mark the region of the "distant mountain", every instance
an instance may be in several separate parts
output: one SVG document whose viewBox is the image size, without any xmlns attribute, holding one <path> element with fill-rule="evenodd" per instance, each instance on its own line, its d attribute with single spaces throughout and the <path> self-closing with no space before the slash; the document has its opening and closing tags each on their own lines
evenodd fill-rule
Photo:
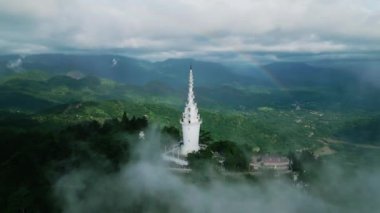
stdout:
<svg viewBox="0 0 380 213">
<path fill-rule="evenodd" d="M 18 56 L 0 56 L 0 71 L 4 72 L 28 70 L 38 70 L 45 71 L 56 74 L 77 73 L 81 73 L 85 75 L 92 75 L 107 78 L 125 83 L 130 83 L 141 84 L 156 78 L 154 72 L 150 72 L 151 63 L 149 62 L 139 60 L 126 57 L 107 55 L 75 55 L 53 54 L 43 54 L 39 55 L 31 55 L 21 58 Z M 10 67 L 11 63 L 15 64 L 18 60 L 21 61 L 16 69 L 15 65 Z"/>
<path fill-rule="evenodd" d="M 320 67 L 329 67 L 337 69 L 344 70 L 350 72 L 357 77 L 358 81 L 359 81 L 363 84 L 370 85 L 375 88 L 380 89 L 380 59 L 357 60 L 340 60 L 325 60 L 312 63 Z"/>
<path fill-rule="evenodd" d="M 193 65 L 194 69 L 196 86 L 195 91 L 197 99 L 203 106 L 221 107 L 229 107 L 241 109 L 250 109 L 262 106 L 289 108 L 294 102 L 313 109 L 320 108 L 362 108 L 374 110 L 380 105 L 380 100 L 378 99 L 379 89 L 371 84 L 367 84 L 353 72 L 329 67 L 322 67 L 305 63 L 295 63 L 285 62 L 269 64 L 243 74 L 221 64 L 210 62 L 204 62 L 191 59 L 170 59 L 159 62 L 151 62 L 126 57 L 109 55 L 78 55 L 47 54 L 22 57 L 16 56 L 0 56 L 0 71 L 3 75 L 0 79 L 0 89 L 8 92 L 5 97 L 10 98 L 11 93 L 28 95 L 40 99 L 36 102 L 48 105 L 52 102 L 57 103 L 85 100 L 121 99 L 148 100 L 155 102 L 160 102 L 182 104 L 185 100 L 189 66 Z M 46 100 L 50 103 L 44 103 L 39 100 Z M 104 79 L 110 79 L 120 83 L 113 82 Z"/>
<path fill-rule="evenodd" d="M 24 70 L 39 70 L 57 74 L 66 74 L 78 76 L 85 75 L 91 75 L 99 77 L 106 78 L 119 82 L 137 85 L 142 85 L 152 81 L 160 81 L 173 87 L 186 86 L 189 66 L 193 64 L 197 86 L 211 86 L 235 83 L 246 84 L 254 83 L 254 79 L 242 76 L 232 72 L 226 67 L 217 63 L 199 61 L 191 59 L 171 59 L 160 62 L 151 62 L 122 56 L 108 55 L 75 55 L 53 54 L 42 54 L 40 55 L 32 55 L 24 57 L 20 57 L 15 55 L 0 56 L 0 73 L 6 74 L 12 72 L 21 72 Z"/>
<path fill-rule="evenodd" d="M 164 61 L 154 63 L 155 68 L 158 72 L 162 74 L 163 79 L 158 79 L 165 81 L 172 81 L 171 84 L 178 85 L 187 85 L 188 75 L 188 69 L 190 65 L 192 65 L 195 79 L 196 86 L 219 86 L 227 84 L 232 84 L 236 83 L 246 85 L 257 83 L 257 81 L 253 78 L 244 76 L 233 72 L 225 66 L 217 63 L 209 62 L 198 61 L 193 59 L 169 59 Z"/>
<path fill-rule="evenodd" d="M 54 106 L 55 103 L 48 100 L 43 99 L 30 95 L 18 92 L 10 91 L 0 91 L 0 109 L 18 109 L 30 111 L 31 110 L 33 111 L 38 110 L 49 107 Z"/>
<path fill-rule="evenodd" d="M 186 87 L 188 71 L 189 66 L 193 64 L 196 86 L 211 87 L 229 85 L 276 87 L 279 84 L 287 88 L 308 87 L 317 87 L 344 88 L 348 85 L 355 86 L 359 84 L 368 82 L 373 83 L 374 79 L 379 79 L 376 63 L 372 63 L 368 64 L 359 62 L 343 63 L 337 64 L 331 63 L 313 63 L 315 64 L 296 62 L 278 62 L 260 66 L 248 67 L 238 71 L 231 66 L 226 66 L 218 63 L 201 61 L 190 59 L 170 59 L 158 62 L 151 62 L 122 56 L 112 55 L 76 55 L 54 54 L 41 54 L 21 57 L 17 55 L 6 55 L 0 56 L 0 75 L 4 76 L 15 73 L 33 70 L 38 70 L 47 72 L 52 75 L 60 74 L 64 74 L 74 78 L 81 78 L 87 75 L 110 79 L 122 83 L 126 83 L 130 85 L 144 85 L 151 81 L 160 82 L 174 88 L 182 87 Z M 362 71 L 371 70 L 365 75 L 361 75 Z"/>
<path fill-rule="evenodd" d="M 305 63 L 285 62 L 279 63 L 274 63 L 266 65 L 262 67 L 272 78 L 280 84 L 287 87 L 344 87 L 349 84 L 356 84 L 357 80 L 355 76 L 351 72 L 343 71 L 339 69 L 330 68 L 326 67 L 320 67 L 312 66 Z"/>
</svg>

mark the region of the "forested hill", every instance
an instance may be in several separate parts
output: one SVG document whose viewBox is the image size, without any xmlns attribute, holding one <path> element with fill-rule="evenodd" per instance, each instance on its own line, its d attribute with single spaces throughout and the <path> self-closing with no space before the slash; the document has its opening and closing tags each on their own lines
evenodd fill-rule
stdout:
<svg viewBox="0 0 380 213">
<path fill-rule="evenodd" d="M 43 212 L 60 212 L 63 205 L 54 199 L 54 186 L 60 177 L 73 170 L 88 165 L 106 174 L 117 172 L 133 158 L 132 148 L 138 143 L 137 134 L 147 128 L 149 123 L 157 126 L 160 134 L 170 133 L 175 140 L 163 140 L 162 146 L 178 141 L 180 137 L 180 118 L 186 98 L 186 90 L 189 64 L 193 64 L 197 84 L 194 89 L 202 120 L 201 143 L 207 141 L 210 147 L 222 148 L 231 147 L 223 151 L 227 160 L 235 164 L 226 164 L 240 169 L 247 168 L 247 161 L 240 161 L 243 152 L 249 160 L 254 154 L 271 153 L 286 155 L 290 152 L 315 153 L 327 160 L 343 162 L 352 172 L 364 165 L 377 165 L 379 161 L 380 121 L 378 90 L 370 89 L 372 85 L 363 85 L 351 72 L 342 78 L 346 73 L 340 70 L 334 78 L 334 70 L 329 68 L 320 69 L 307 64 L 293 63 L 279 63 L 266 65 L 261 76 L 255 75 L 248 77 L 235 72 L 220 64 L 196 61 L 189 59 L 173 59 L 155 63 L 117 56 L 34 55 L 25 57 L 13 56 L 0 56 L 0 132 L 2 136 L 0 143 L 0 212 L 24 212 L 37 209 Z M 87 188 L 85 187 L 76 195 L 82 197 Z M 318 166 L 315 174 L 324 175 Z M 88 185 L 97 185 L 90 177 Z M 210 152 L 205 152 L 199 156 L 209 156 Z M 308 159 L 316 159 L 310 153 Z M 140 204 L 147 204 L 144 198 Z M 305 174 L 312 174 L 303 169 Z"/>
<path fill-rule="evenodd" d="M 218 138 L 227 138 L 236 141 L 260 144 L 269 147 L 281 140 L 281 145 L 270 147 L 277 149 L 287 143 L 295 147 L 313 144 L 309 141 L 317 142 L 320 138 L 329 136 L 343 138 L 341 134 L 354 129 L 365 130 L 369 126 L 374 126 L 377 122 L 367 122 L 369 118 L 379 113 L 380 104 L 379 91 L 370 84 L 363 84 L 351 71 L 347 72 L 333 68 L 321 68 L 304 63 L 276 63 L 263 66 L 261 78 L 254 75 L 250 77 L 231 71 L 232 68 L 216 63 L 198 61 L 190 59 L 171 59 L 160 62 L 151 62 L 113 55 L 68 55 L 48 54 L 22 57 L 18 56 L 0 56 L 0 110 L 35 113 L 35 119 L 78 120 L 94 119 L 101 120 L 115 116 L 131 107 L 131 113 L 148 114 L 157 122 L 172 125 L 178 125 L 178 119 L 186 98 L 188 68 L 191 63 L 194 67 L 196 87 L 195 88 L 196 98 L 205 121 L 203 127 L 214 134 Z M 370 136 L 363 143 L 377 143 L 379 138 L 375 128 L 371 128 L 371 132 L 357 131 Z"/>
</svg>

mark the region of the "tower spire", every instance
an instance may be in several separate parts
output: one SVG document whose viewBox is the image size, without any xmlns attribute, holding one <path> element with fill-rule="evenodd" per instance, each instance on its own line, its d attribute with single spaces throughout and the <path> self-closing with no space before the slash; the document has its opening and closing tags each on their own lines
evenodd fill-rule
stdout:
<svg viewBox="0 0 380 213">
<path fill-rule="evenodd" d="M 195 99 L 193 88 L 193 75 L 192 70 L 190 65 L 189 78 L 188 93 L 188 97 L 187 104 L 194 104 L 195 102 L 194 98 Z"/>
<path fill-rule="evenodd" d="M 181 120 L 183 136 L 183 141 L 182 154 L 186 155 L 191 152 L 199 150 L 199 135 L 200 125 L 202 122 L 199 115 L 197 105 L 195 101 L 195 97 L 193 89 L 193 80 L 194 82 L 192 68 L 190 64 L 189 77 L 189 81 L 188 96 L 185 108 Z"/>
</svg>

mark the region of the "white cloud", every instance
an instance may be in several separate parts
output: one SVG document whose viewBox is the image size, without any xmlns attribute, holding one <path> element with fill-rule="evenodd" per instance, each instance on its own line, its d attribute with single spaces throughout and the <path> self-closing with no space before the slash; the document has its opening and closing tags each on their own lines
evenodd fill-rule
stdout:
<svg viewBox="0 0 380 213">
<path fill-rule="evenodd" d="M 22 71 L 22 66 L 23 62 L 22 58 L 18 58 L 18 59 L 10 61 L 7 64 L 7 68 L 12 70 L 16 72 Z"/>
<path fill-rule="evenodd" d="M 155 58 L 177 56 L 188 56 L 226 52 L 253 52 L 257 51 L 272 52 L 320 52 L 343 51 L 364 51 L 379 50 L 380 34 L 380 2 L 373 0 L 238 0 L 233 1 L 223 0 L 212 0 L 208 1 L 198 0 L 115 0 L 111 1 L 69 0 L 65 1 L 51 0 L 39 0 L 31 2 L 19 0 L 12 1 L 0 1 L 0 26 L 2 30 L 0 34 L 0 48 L 7 52 L 38 52 L 72 50 L 82 50 L 117 49 L 126 53 L 132 52 L 138 56 L 142 56 Z"/>
<path fill-rule="evenodd" d="M 111 67 L 115 67 L 118 63 L 118 60 L 114 58 L 112 59 L 112 63 Z"/>
</svg>

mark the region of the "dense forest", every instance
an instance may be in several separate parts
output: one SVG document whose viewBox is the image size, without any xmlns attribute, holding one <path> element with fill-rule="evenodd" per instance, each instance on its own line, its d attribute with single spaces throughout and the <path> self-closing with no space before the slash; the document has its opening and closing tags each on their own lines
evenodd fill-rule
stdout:
<svg viewBox="0 0 380 213">
<path fill-rule="evenodd" d="M 12 115 L 2 112 L 0 131 L 2 138 L 0 145 L 1 155 L 0 190 L 0 205 L 3 212 L 59 212 L 63 210 L 64 206 L 55 195 L 54 186 L 59 179 L 66 174 L 81 168 L 90 168 L 106 174 L 112 174 L 118 172 L 133 160 L 133 150 L 142 143 L 146 143 L 150 136 L 143 139 L 137 135 L 142 131 L 148 131 L 148 120 L 144 117 L 129 117 L 125 112 L 118 118 L 108 119 L 101 123 L 94 120 L 80 122 L 75 124 L 63 125 L 51 127 L 49 131 L 45 128 L 46 124 L 34 121 L 25 114 Z M 224 158 L 224 168 L 230 171 L 247 172 L 252 147 L 228 141 L 217 141 L 212 138 L 209 132 L 202 131 L 200 140 L 202 144 L 208 144 L 206 149 L 189 155 L 190 168 L 194 170 L 194 179 L 204 183 L 212 180 L 205 179 L 211 168 L 221 176 L 220 163 L 214 158 L 212 153 L 217 152 Z M 170 126 L 165 126 L 158 131 L 167 139 L 160 140 L 154 139 L 157 155 L 162 152 L 164 146 L 174 142 L 181 136 L 177 128 Z M 310 181 L 302 176 L 306 171 L 315 171 L 315 165 L 307 170 L 303 166 L 307 162 L 315 162 L 315 159 L 306 153 L 300 155 L 288 154 L 294 162 L 293 171 L 298 172 L 304 181 Z M 140 211 L 139 202 L 132 209 Z M 171 142 L 166 138 L 172 138 Z"/>
<path fill-rule="evenodd" d="M 2 124 L 0 129 L 2 137 L 0 144 L 1 155 L 0 190 L 1 188 L 0 205 L 3 212 L 44 212 L 54 212 L 59 210 L 59 205 L 55 202 L 52 192 L 52 186 L 59 177 L 71 170 L 87 165 L 97 168 L 98 167 L 109 172 L 119 169 L 119 166 L 128 162 L 131 147 L 137 142 L 137 138 L 133 138 L 122 137 L 121 133 L 134 135 L 133 134 L 146 128 L 148 123 L 144 117 L 140 118 L 133 117 L 129 119 L 125 114 L 121 119 L 110 119 L 101 124 L 96 121 L 89 121 L 63 127 L 56 127 L 56 131 L 46 131 L 41 124 L 32 121 L 27 118 L 11 119 L 2 119 Z M 29 128 L 30 124 L 34 128 Z"/>
</svg>

